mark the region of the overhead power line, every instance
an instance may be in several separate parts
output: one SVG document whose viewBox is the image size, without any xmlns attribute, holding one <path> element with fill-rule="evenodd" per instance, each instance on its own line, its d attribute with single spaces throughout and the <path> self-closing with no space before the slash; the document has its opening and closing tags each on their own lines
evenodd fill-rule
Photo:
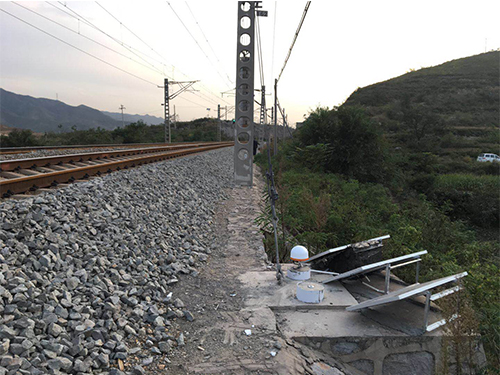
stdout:
<svg viewBox="0 0 500 375">
<path fill-rule="evenodd" d="M 290 57 L 293 48 L 298 36 L 304 21 L 311 2 L 312 1 L 307 1 L 306 5 L 304 10 L 299 24 L 294 36 L 294 38 L 290 47 L 283 66 L 277 80 L 279 81 L 280 78 L 283 72 Z"/>
<path fill-rule="evenodd" d="M 98 6 L 100 7 L 114 19 L 118 22 L 127 30 L 139 40 L 143 43 L 160 57 L 164 60 L 166 60 L 165 58 L 152 47 L 141 38 L 129 28 L 119 20 L 111 13 L 99 3 L 100 2 L 95 1 Z"/>
<path fill-rule="evenodd" d="M 176 70 L 189 80 L 191 78 L 175 66 L 171 64 L 168 64 L 167 60 L 161 55 L 157 53 L 163 61 L 159 60 L 156 58 L 136 49 L 131 46 L 125 44 L 116 38 L 107 33 L 88 20 L 72 9 L 67 6 L 68 5 L 58 2 L 75 15 L 71 14 L 49 2 L 48 4 L 78 20 L 82 20 L 89 26 L 104 34 L 105 35 L 116 43 L 126 48 L 135 55 L 156 69 L 158 69 L 147 60 L 138 54 L 140 54 L 158 63 L 167 68 L 170 68 L 166 65 L 168 65 Z M 213 92 L 201 83 L 199 85 L 210 94 L 220 100 L 219 96 Z M 163 72 L 159 70 L 157 71 L 162 74 L 169 79 L 173 79 Z M 229 104 L 228 102 L 222 99 L 223 103 Z M 114 19 L 120 22 L 117 18 L 111 15 Z M 144 42 L 150 49 L 149 45 Z"/>
<path fill-rule="evenodd" d="M 170 79 L 170 77 L 148 61 L 138 54 L 139 53 L 151 59 L 156 61 L 165 67 L 168 68 L 166 64 L 159 60 L 123 43 L 118 39 L 107 33 L 65 4 L 58 2 L 63 6 L 71 12 L 69 12 L 57 6 L 50 2 L 47 2 L 49 5 L 71 17 L 102 33 L 116 43 L 125 48 L 142 60 L 152 67 L 151 68 L 134 59 L 96 41 L 82 34 L 78 33 L 81 36 L 101 46 L 148 68 Z M 115 68 L 146 82 L 157 85 L 136 75 L 116 66 L 73 45 L 33 25 L 28 22 L 5 11 L 4 12 L 50 36 L 70 46 Z M 15 4 L 24 8 L 72 32 L 77 33 L 77 32 L 57 22 L 34 11 L 19 4 L 15 3 Z M 217 102 L 202 93 L 191 93 L 201 98 L 199 99 L 207 100 L 213 104 L 219 104 Z M 215 97 L 220 101 L 221 99 L 218 95 L 214 93 L 200 82 L 199 84 L 206 92 Z M 200 104 L 186 98 L 183 99 L 200 107 L 205 107 L 205 105 Z M 171 66 L 178 71 L 184 76 L 189 78 L 187 75 L 171 64 Z M 223 99 L 222 100 L 225 104 L 231 104 Z"/>
<path fill-rule="evenodd" d="M 98 5 L 115 20 L 120 23 L 121 27 L 122 26 L 143 43 L 149 48 L 157 54 L 163 61 L 167 62 L 167 59 L 158 52 L 150 45 L 140 37 L 124 24 L 116 17 L 109 11 L 96 1 L 97 6 Z M 200 84 L 205 90 L 215 96 L 219 99 L 218 97 L 202 84 Z M 189 77 L 174 66 L 170 64 L 173 68 L 178 70 L 180 72 L 186 77 L 189 78 Z M 185 26 L 181 19 L 180 18 L 175 11 L 174 12 L 184 26 Z M 166 66 L 162 61 L 159 61 L 155 59 L 155 61 L 157 61 L 163 65 Z M 153 57 L 147 56 L 151 59 Z M 169 4 L 172 9 L 173 10 L 172 6 Z M 208 99 L 206 99 L 210 101 L 212 100 Z M 220 77 L 224 79 L 222 76 Z M 209 61 L 212 63 L 210 60 Z"/>
<path fill-rule="evenodd" d="M 212 47 L 212 46 L 200 25 L 190 7 L 187 1 L 185 3 L 188 9 L 196 23 L 199 29 L 212 52 L 216 59 L 219 64 L 222 65 L 217 55 Z M 229 82 L 233 85 L 234 85 L 234 81 L 231 80 L 231 79 L 225 70 L 224 71 L 224 72 Z"/>
<path fill-rule="evenodd" d="M 218 68 L 214 65 L 212 61 L 208 56 L 189 29 L 185 24 L 169 2 L 167 0 L 167 3 L 172 10 L 175 15 L 181 23 L 191 37 L 199 48 L 203 54 L 207 59 L 220 77 L 224 82 L 225 79 L 221 74 Z M 230 81 L 230 85 L 228 87 L 234 84 L 234 83 Z"/>
<path fill-rule="evenodd" d="M 92 54 L 77 47 L 70 43 L 65 41 L 50 33 L 22 19 L 8 12 L 3 9 L 0 9 L 1 11 L 22 22 L 53 38 L 81 52 L 99 61 L 120 71 L 136 78 L 142 81 L 146 82 L 155 86 L 157 86 L 157 84 L 148 80 L 138 76 L 113 64 L 106 61 Z"/>
<path fill-rule="evenodd" d="M 261 36 L 260 29 L 259 17 L 255 17 L 257 29 L 256 36 L 256 43 L 258 54 L 259 71 L 260 75 L 261 86 L 264 86 L 265 83 L 264 78 L 263 57 L 262 48 L 262 40 Z"/>
<path fill-rule="evenodd" d="M 166 67 L 166 65 L 152 57 L 147 55 L 136 49 L 122 42 L 116 38 L 107 33 L 72 9 L 67 6 L 67 4 L 59 3 L 74 14 L 72 14 L 58 7 L 54 4 L 47 1 L 46 3 L 52 6 L 62 12 L 80 21 L 81 20 L 90 27 L 91 27 L 100 32 L 124 48 L 128 50 L 136 56 L 154 68 L 160 73 L 170 79 L 170 77 L 160 70 L 153 64 L 140 55 L 139 53 L 151 59 L 156 61 L 162 65 Z"/>
<path fill-rule="evenodd" d="M 274 76 L 274 71 L 275 51 L 275 41 L 276 29 L 277 9 L 277 1 L 275 1 L 274 19 L 273 26 L 273 35 L 272 54 L 272 59 L 271 72 L 271 76 Z"/>
<path fill-rule="evenodd" d="M 95 40 L 72 29 L 65 26 L 60 23 L 37 12 L 20 4 L 16 2 L 12 3 L 43 18 L 67 30 L 72 32 L 105 48 L 115 53 L 147 68 L 155 72 L 163 75 L 161 71 L 157 69 L 153 68 L 130 57 Z"/>
</svg>

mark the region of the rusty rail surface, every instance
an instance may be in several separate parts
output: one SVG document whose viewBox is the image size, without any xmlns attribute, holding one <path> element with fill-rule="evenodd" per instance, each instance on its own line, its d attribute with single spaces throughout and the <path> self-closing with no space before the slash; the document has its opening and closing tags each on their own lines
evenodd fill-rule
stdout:
<svg viewBox="0 0 500 375">
<path fill-rule="evenodd" d="M 168 146 L 152 148 L 112 151 L 93 153 L 54 156 L 36 159 L 26 159 L 12 160 L 0 162 L 0 196 L 4 198 L 12 195 L 69 182 L 111 172 L 117 170 L 132 168 L 141 165 L 202 152 L 224 147 L 232 146 L 234 142 L 215 142 L 209 143 Z"/>
<path fill-rule="evenodd" d="M 122 144 L 106 144 L 84 145 L 72 145 L 50 146 L 38 146 L 16 147 L 4 147 L 0 146 L 0 155 L 8 155 L 24 153 L 29 153 L 34 151 L 55 150 L 64 150 L 92 148 L 135 148 L 156 147 L 174 145 L 182 145 L 200 143 L 198 142 L 184 142 L 180 143 L 173 143 L 169 144 L 165 143 L 144 143 Z"/>
</svg>

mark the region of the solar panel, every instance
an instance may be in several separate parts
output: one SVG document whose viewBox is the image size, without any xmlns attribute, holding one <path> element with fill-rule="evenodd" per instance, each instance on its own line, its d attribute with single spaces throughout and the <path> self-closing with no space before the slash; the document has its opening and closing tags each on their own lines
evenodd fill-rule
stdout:
<svg viewBox="0 0 500 375">
<path fill-rule="evenodd" d="M 403 262 L 413 259 L 418 258 L 422 255 L 428 254 L 426 249 L 422 251 L 418 252 L 386 260 L 374 263 L 359 267 L 355 269 L 345 272 L 333 277 L 322 282 L 327 283 L 335 281 L 344 279 L 355 276 L 360 275 L 378 270 L 392 264 Z"/>
<path fill-rule="evenodd" d="M 330 254 L 336 253 L 344 250 L 357 244 L 358 243 L 352 243 L 354 244 L 350 244 L 330 249 L 319 254 L 315 255 L 311 257 L 306 261 L 304 263 L 310 262 L 318 259 Z M 390 235 L 387 235 L 383 236 L 367 240 L 361 242 L 366 242 L 381 241 L 390 238 Z"/>
<path fill-rule="evenodd" d="M 409 286 L 376 298 L 368 300 L 358 304 L 350 306 L 345 309 L 348 311 L 357 311 L 366 308 L 378 306 L 402 300 L 411 297 L 420 295 L 430 290 L 448 283 L 453 282 L 468 275 L 467 271 L 456 275 L 449 276 L 420 284 L 414 284 Z"/>
</svg>

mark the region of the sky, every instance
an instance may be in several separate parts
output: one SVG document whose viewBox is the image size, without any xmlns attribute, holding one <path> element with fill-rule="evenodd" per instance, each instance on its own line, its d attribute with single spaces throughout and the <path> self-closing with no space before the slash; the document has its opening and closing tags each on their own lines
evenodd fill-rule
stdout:
<svg viewBox="0 0 500 375">
<path fill-rule="evenodd" d="M 179 81 L 200 80 L 192 87 L 197 91 L 183 93 L 170 101 L 171 111 L 175 110 L 179 120 L 184 121 L 206 116 L 217 117 L 217 106 L 232 108 L 235 97 L 224 93 L 234 88 L 236 64 L 237 1 L 126 1 L 0 2 L 0 73 L 0 87 L 18 94 L 57 99 L 73 106 L 82 104 L 101 110 L 117 112 L 122 104 L 125 113 L 163 116 L 163 78 Z M 278 98 L 292 126 L 318 106 L 330 107 L 342 104 L 354 90 L 404 74 L 410 70 L 437 65 L 453 59 L 469 56 L 500 48 L 500 28 L 498 22 L 500 0 L 452 1 L 356 1 L 312 1 L 296 43 L 278 84 Z M 266 92 L 271 93 L 275 81 L 281 70 L 307 1 L 262 1 L 262 9 L 268 10 L 268 17 L 259 17 L 259 26 L 262 43 L 263 73 Z M 260 87 L 261 83 L 256 69 L 255 88 Z M 270 107 L 274 97 L 267 95 L 266 101 Z M 234 117 L 234 111 L 227 115 L 229 120 Z M 170 85 L 171 92 L 176 90 L 177 85 Z M 260 102 L 260 93 L 256 93 L 256 99 Z"/>
</svg>

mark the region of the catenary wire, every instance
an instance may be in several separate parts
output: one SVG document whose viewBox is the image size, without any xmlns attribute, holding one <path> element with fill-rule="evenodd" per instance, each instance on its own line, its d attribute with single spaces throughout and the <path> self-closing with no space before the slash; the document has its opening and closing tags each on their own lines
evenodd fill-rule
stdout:
<svg viewBox="0 0 500 375">
<path fill-rule="evenodd" d="M 201 26 L 197 20 L 189 5 L 187 1 L 185 3 L 188 9 L 191 14 L 204 38 L 219 64 L 222 65 L 218 57 L 213 48 L 206 35 L 202 29 Z M 234 85 L 234 81 L 230 78 L 226 71 L 223 70 L 229 82 L 233 85 Z"/>
<path fill-rule="evenodd" d="M 143 43 L 149 48 L 154 51 L 157 55 L 165 61 L 167 61 L 167 59 L 159 53 L 152 47 L 136 34 L 122 22 L 109 11 L 96 1 L 97 6 L 98 5 L 105 11 L 114 19 L 118 22 L 133 35 Z M 177 17 L 185 27 L 186 27 L 180 18 L 170 4 L 171 3 L 168 3 L 169 5 L 172 9 Z M 203 85 L 199 85 L 203 87 L 208 91 Z M 201 46 L 197 43 L 200 48 L 201 50 Z M 217 71 L 219 75 L 221 74 Z M 184 73 L 183 75 L 187 77 Z M 206 56 L 207 58 L 208 60 L 208 56 Z M 224 79 L 223 77 L 220 78 Z"/>
<path fill-rule="evenodd" d="M 264 86 L 265 82 L 264 78 L 263 61 L 262 44 L 262 40 L 260 32 L 260 28 L 259 17 L 257 16 L 255 17 L 256 21 L 257 30 L 256 35 L 256 41 L 258 53 L 259 72 L 260 76 L 261 86 Z"/>
<path fill-rule="evenodd" d="M 118 44 L 128 49 L 137 56 L 149 64 L 154 67 L 154 65 L 149 62 L 135 52 L 136 51 L 141 54 L 159 63 L 165 67 L 168 68 L 167 64 L 132 47 L 124 44 L 117 39 L 107 33 L 89 21 L 72 9 L 65 4 L 58 2 L 69 10 L 75 14 L 69 13 L 62 9 L 49 2 L 46 2 L 50 5 L 74 18 L 78 20 L 82 20 L 89 26 L 104 34 Z M 213 96 L 220 100 L 219 96 L 211 91 L 211 90 L 201 83 L 198 83 L 202 88 Z M 185 77 L 189 79 L 189 76 L 173 65 L 169 64 L 170 66 L 178 71 Z M 173 79 L 164 73 L 162 73 L 166 78 Z M 231 104 L 223 99 L 222 99 L 225 104 Z"/>
<path fill-rule="evenodd" d="M 16 2 L 12 3 L 43 18 L 53 23 L 54 23 L 63 28 L 81 36 L 82 37 L 95 43 L 115 53 L 147 68 L 155 72 L 163 75 L 162 71 L 151 67 L 126 55 L 99 42 L 70 28 L 67 27 L 58 22 L 35 11 L 20 4 Z"/>
<path fill-rule="evenodd" d="M 138 79 L 153 85 L 157 88 L 157 84 L 153 82 L 138 76 L 117 66 L 102 59 L 69 43 L 46 31 L 8 12 L 3 9 L 0 9 L 1 11 L 22 22 L 59 41 L 87 55 L 95 59 L 100 61 L 105 64 L 125 73 Z"/>
<path fill-rule="evenodd" d="M 72 9 L 67 6 L 67 4 L 59 3 L 74 14 L 72 14 L 58 7 L 54 4 L 47 1 L 46 3 L 52 6 L 62 12 L 80 21 L 80 20 L 89 26 L 100 32 L 112 40 L 116 43 L 127 49 L 136 56 L 154 68 L 157 69 L 150 61 L 146 60 L 143 56 L 147 57 L 151 59 L 156 61 L 166 67 L 166 65 L 150 56 L 149 56 L 138 50 L 122 42 L 104 31 Z M 166 74 L 162 72 L 163 75 L 169 78 Z M 139 55 L 139 53 L 143 55 Z"/>
<path fill-rule="evenodd" d="M 127 30 L 138 39 L 154 52 L 161 58 L 166 61 L 166 59 L 152 47 L 141 38 L 129 28 L 122 22 L 119 20 L 110 12 L 99 3 L 100 2 L 95 1 L 98 6 L 100 7 L 114 19 L 118 22 Z"/>
<path fill-rule="evenodd" d="M 297 29 L 295 33 L 294 38 L 288 52 L 287 56 L 286 56 L 284 64 L 278 77 L 278 81 L 279 81 L 289 59 L 293 48 L 298 36 L 304 21 L 311 2 L 312 1 L 307 1 L 307 2 Z"/>
<path fill-rule="evenodd" d="M 167 1 L 167 3 L 175 15 L 178 19 L 199 48 L 203 54 L 205 56 L 222 80 L 225 81 L 225 79 L 221 74 L 219 70 L 215 66 L 212 61 L 208 56 L 189 29 L 185 24 L 177 13 L 172 6 L 170 2 Z M 230 82 L 230 85 L 226 85 L 229 87 L 234 83 Z"/>
<path fill-rule="evenodd" d="M 273 34 L 272 53 L 272 57 L 271 72 L 271 76 L 274 76 L 274 71 L 275 51 L 275 42 L 276 30 L 277 10 L 277 1 L 275 1 L 274 21 L 273 26 Z"/>
</svg>

